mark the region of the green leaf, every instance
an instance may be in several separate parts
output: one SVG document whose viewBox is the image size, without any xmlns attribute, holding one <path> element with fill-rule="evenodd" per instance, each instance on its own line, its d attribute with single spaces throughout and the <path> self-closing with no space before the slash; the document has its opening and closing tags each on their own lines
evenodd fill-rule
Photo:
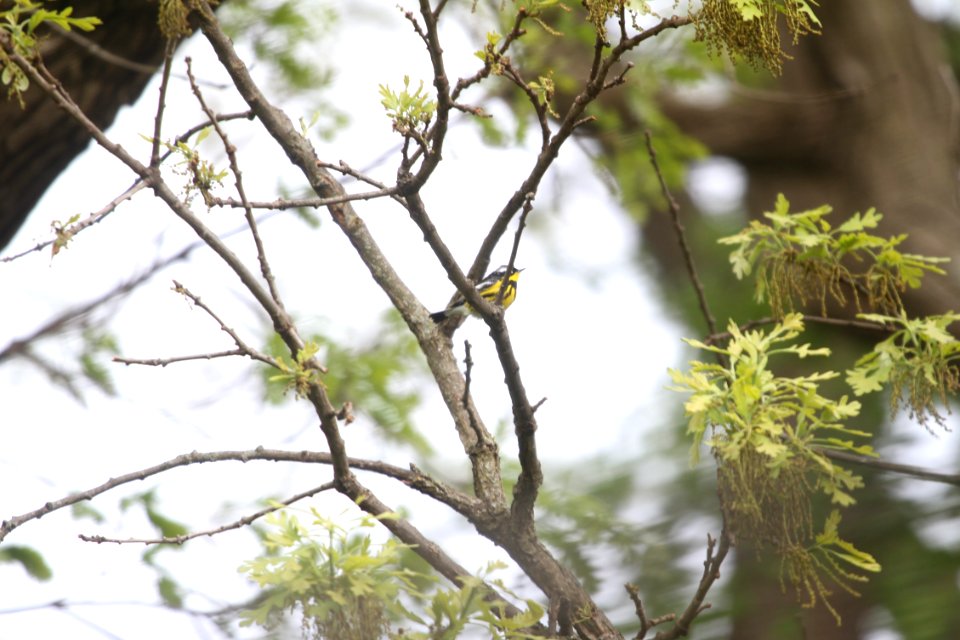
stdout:
<svg viewBox="0 0 960 640">
<path fill-rule="evenodd" d="M 71 514 L 76 519 L 88 519 L 92 520 L 96 523 L 102 523 L 106 520 L 101 512 L 93 508 L 89 502 L 80 502 L 72 504 L 71 508 Z"/>
<path fill-rule="evenodd" d="M 889 364 L 881 364 L 879 360 L 875 360 L 875 366 L 859 366 L 846 372 L 846 382 L 853 390 L 855 395 L 859 396 L 883 390 L 883 386 L 888 380 L 893 367 Z"/>
<path fill-rule="evenodd" d="M 29 547 L 17 545 L 5 545 L 0 547 L 0 563 L 15 563 L 20 565 L 27 573 L 31 577 L 39 581 L 48 581 L 52 576 L 52 571 L 45 561 L 40 553 Z"/>
<path fill-rule="evenodd" d="M 175 609 L 179 609 L 183 607 L 183 598 L 182 591 L 178 584 L 169 577 L 163 576 L 158 581 L 158 592 L 164 604 L 169 607 Z"/>
</svg>

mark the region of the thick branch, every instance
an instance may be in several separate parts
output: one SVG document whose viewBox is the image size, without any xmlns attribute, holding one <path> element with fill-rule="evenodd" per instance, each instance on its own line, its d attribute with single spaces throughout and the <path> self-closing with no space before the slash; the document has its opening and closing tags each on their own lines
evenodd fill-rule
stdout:
<svg viewBox="0 0 960 640">
<path fill-rule="evenodd" d="M 332 465 L 333 457 L 330 453 L 322 452 L 273 450 L 260 447 L 254 450 L 200 453 L 196 452 L 181 455 L 159 464 L 115 477 L 100 485 L 55 501 L 48 502 L 38 509 L 3 521 L 0 525 L 0 541 L 21 525 L 68 506 L 92 499 L 101 494 L 128 483 L 140 481 L 175 468 L 212 462 L 231 461 L 247 462 L 257 460 L 295 462 Z M 378 461 L 355 458 L 348 458 L 350 467 L 394 478 L 443 503 L 464 515 L 477 509 L 476 500 L 428 476 L 416 468 L 406 469 Z"/>
</svg>

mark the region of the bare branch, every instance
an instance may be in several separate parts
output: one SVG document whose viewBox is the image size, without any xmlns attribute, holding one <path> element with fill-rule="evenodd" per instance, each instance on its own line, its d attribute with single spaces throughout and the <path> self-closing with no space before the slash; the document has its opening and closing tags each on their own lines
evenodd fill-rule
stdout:
<svg viewBox="0 0 960 640">
<path fill-rule="evenodd" d="M 65 228 L 58 228 L 54 238 L 40 243 L 17 254 L 1 258 L 0 262 L 11 262 L 31 253 L 42 250 L 47 247 L 56 244 L 62 245 L 67 241 L 85 229 L 99 222 L 113 212 L 123 202 L 130 199 L 138 192 L 145 188 L 146 184 L 142 181 L 138 180 L 130 187 L 99 210 L 91 213 L 85 218 Z"/>
<path fill-rule="evenodd" d="M 708 534 L 707 539 L 707 549 L 703 572 L 697 590 L 686 608 L 676 620 L 670 629 L 659 632 L 655 635 L 655 640 L 672 640 L 689 634 L 690 625 L 700 613 L 712 605 L 704 602 L 706 595 L 715 582 L 720 576 L 720 568 L 731 547 L 731 541 L 725 526 L 720 535 L 719 543 Z"/>
<path fill-rule="evenodd" d="M 187 73 L 191 88 L 203 112 L 207 115 L 223 145 L 227 155 L 230 168 L 235 180 L 235 188 L 243 205 L 244 215 L 249 227 L 255 245 L 261 272 L 275 303 L 282 309 L 283 305 L 266 254 L 256 221 L 246 196 L 242 175 L 237 158 L 236 148 L 230 141 L 225 131 L 218 121 L 217 117 L 207 104 L 192 72 L 192 58 L 186 57 Z M 200 188 L 207 201 L 207 189 Z"/>
<path fill-rule="evenodd" d="M 703 317 L 706 323 L 708 331 L 712 335 L 716 333 L 716 321 L 710 309 L 703 286 L 696 268 L 692 253 L 687 242 L 685 229 L 679 219 L 679 206 L 669 189 L 659 166 L 649 130 L 644 133 L 649 156 L 663 194 L 667 202 L 670 211 L 674 229 L 683 254 L 688 275 L 695 290 Z"/>
<path fill-rule="evenodd" d="M 541 102 L 540 97 L 523 77 L 521 73 L 508 58 L 503 58 L 499 63 L 504 71 L 502 75 L 514 83 L 526 97 L 533 109 L 540 127 L 541 139 L 541 151 L 547 148 L 550 142 L 551 132 L 549 122 L 549 105 L 545 102 Z"/>
<path fill-rule="evenodd" d="M 249 201 L 245 203 L 233 198 L 227 198 L 211 197 L 209 204 L 213 206 L 224 207 L 275 210 L 283 210 L 295 208 L 320 208 L 335 204 L 354 201 L 364 201 L 387 197 L 391 197 L 395 195 L 396 188 L 387 188 L 380 191 L 372 191 L 354 194 L 346 194 L 329 198 L 312 198 L 278 199 L 270 202 L 262 201 Z"/>
<path fill-rule="evenodd" d="M 100 485 L 45 504 L 39 508 L 24 514 L 12 517 L 0 523 L 0 542 L 12 531 L 26 523 L 68 506 L 89 500 L 99 495 L 123 485 L 143 480 L 178 467 L 224 461 L 237 461 L 245 463 L 251 461 L 281 461 L 333 465 L 333 455 L 323 452 L 271 450 L 259 447 L 253 450 L 239 451 L 224 451 L 204 453 L 194 452 L 181 455 L 151 467 L 117 476 Z M 476 509 L 476 499 L 465 494 L 452 487 L 432 478 L 416 468 L 405 469 L 382 462 L 350 457 L 348 461 L 352 468 L 375 473 L 398 480 L 464 515 Z"/>
<path fill-rule="evenodd" d="M 512 273 L 515 266 L 515 262 L 522 234 L 526 226 L 526 220 L 533 207 L 533 201 L 535 194 L 530 192 L 524 200 L 523 208 L 515 234 L 513 243 L 507 265 L 507 274 Z M 497 304 L 502 304 L 503 296 L 507 289 L 502 286 L 498 292 L 497 300 Z"/>
<path fill-rule="evenodd" d="M 200 297 L 194 294 L 181 284 L 174 280 L 174 291 L 190 299 L 194 305 L 201 309 L 217 322 L 221 330 L 229 335 L 237 346 L 240 354 L 262 362 L 271 366 L 276 366 L 276 362 L 273 358 L 262 353 L 246 344 L 232 328 L 226 325 L 212 309 L 202 301 Z M 318 365 L 320 371 L 325 373 L 326 369 Z"/>
<path fill-rule="evenodd" d="M 880 460 L 873 458 L 840 451 L 825 449 L 817 449 L 820 453 L 829 458 L 872 468 L 881 471 L 901 474 L 921 480 L 960 486 L 960 473 L 946 473 L 934 471 L 926 468 Z"/>
<path fill-rule="evenodd" d="M 465 381 L 464 388 L 463 402 L 466 404 L 469 398 L 472 372 L 472 368 L 474 363 L 471 356 L 471 345 L 468 340 L 464 340 L 465 355 L 464 360 L 465 367 L 464 376 Z"/>
<path fill-rule="evenodd" d="M 892 332 L 898 330 L 894 327 L 870 321 L 854 319 L 833 318 L 816 315 L 805 314 L 801 316 L 805 323 L 812 323 L 830 326 L 877 332 Z M 739 330 L 746 331 L 755 327 L 778 323 L 781 319 L 773 317 L 765 317 L 750 321 L 738 326 Z M 704 340 L 705 344 L 713 344 L 727 340 L 733 336 L 730 332 L 721 332 L 709 335 Z"/>
<path fill-rule="evenodd" d="M 665 622 L 674 621 L 676 618 L 676 614 L 672 613 L 649 619 L 646 613 L 639 594 L 639 590 L 634 584 L 626 584 L 625 588 L 635 607 L 635 612 L 640 622 L 640 628 L 635 636 L 635 640 L 643 640 L 649 630 L 653 627 Z"/>
<path fill-rule="evenodd" d="M 151 146 L 150 166 L 155 169 L 160 166 L 160 152 L 163 114 L 166 107 L 166 99 L 174 51 L 177 44 L 175 40 L 168 39 L 165 46 L 164 61 L 161 77 L 161 84 L 159 90 L 158 105 L 155 113 L 153 138 Z"/>
<path fill-rule="evenodd" d="M 608 81 L 604 84 L 603 89 L 607 90 L 623 84 L 626 82 L 625 78 L 627 73 L 634 67 L 634 63 L 629 62 L 624 65 L 623 70 L 612 79 Z"/>
<path fill-rule="evenodd" d="M 114 356 L 111 361 L 121 364 L 132 365 L 156 366 L 165 367 L 168 365 L 181 362 L 199 360 L 209 360 L 226 357 L 248 355 L 241 349 L 235 349 L 226 351 L 162 358 L 143 359 Z"/>
<path fill-rule="evenodd" d="M 230 523 L 217 528 L 171 537 L 133 539 L 135 538 L 121 539 L 109 538 L 105 536 L 80 534 L 78 537 L 85 542 L 104 543 L 129 544 L 133 543 L 149 545 L 158 544 L 174 544 L 181 545 L 189 540 L 200 537 L 210 537 L 223 532 L 240 528 L 248 525 L 262 517 L 303 499 L 334 488 L 332 481 L 295 495 L 272 506 L 261 510 Z"/>
<path fill-rule="evenodd" d="M 658 24 L 630 38 L 623 40 L 614 47 L 607 56 L 594 64 L 594 69 L 586 86 L 573 100 L 567 111 L 560 120 L 560 125 L 553 134 L 548 145 L 540 152 L 528 176 L 504 206 L 485 237 L 468 273 L 469 277 L 476 280 L 482 277 L 488 268 L 493 251 L 512 219 L 520 209 L 527 194 L 537 192 L 540 182 L 558 155 L 561 147 L 582 121 L 584 110 L 603 92 L 606 79 L 612 69 L 626 53 L 648 39 L 655 37 L 664 31 L 689 24 L 692 19 L 684 16 L 674 16 L 660 20 Z M 603 47 L 601 42 L 596 49 L 601 52 Z"/>
</svg>

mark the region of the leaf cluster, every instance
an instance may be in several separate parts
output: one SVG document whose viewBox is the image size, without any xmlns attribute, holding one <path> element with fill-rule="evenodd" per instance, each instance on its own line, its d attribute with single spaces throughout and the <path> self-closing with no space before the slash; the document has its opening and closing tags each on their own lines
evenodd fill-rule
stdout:
<svg viewBox="0 0 960 640">
<path fill-rule="evenodd" d="M 293 390 L 297 398 L 305 398 L 312 384 L 322 384 L 319 370 L 310 364 L 320 350 L 320 346 L 315 341 L 308 341 L 297 353 L 294 359 L 281 355 L 274 356 L 275 367 L 281 371 L 269 377 L 268 382 L 282 385 L 283 393 Z"/>
<path fill-rule="evenodd" d="M 323 527 L 327 540 L 325 544 L 315 541 L 308 530 L 294 517 L 282 510 L 268 520 L 275 528 L 266 535 L 264 545 L 268 554 L 242 564 L 240 570 L 266 592 L 257 606 L 242 615 L 242 626 L 258 625 L 272 627 L 282 612 L 299 609 L 303 616 L 304 637 L 356 640 L 381 637 L 388 629 L 389 609 L 396 606 L 396 597 L 403 586 L 413 585 L 407 572 L 399 566 L 399 554 L 403 545 L 391 539 L 376 548 L 367 535 L 348 536 L 346 531 L 313 511 L 314 523 Z M 374 526 L 369 521 L 363 526 Z"/>
<path fill-rule="evenodd" d="M 403 76 L 403 88 L 399 92 L 392 89 L 387 85 L 380 84 L 381 103 L 393 125 L 393 129 L 403 135 L 408 135 L 419 131 L 430 122 L 436 110 L 437 103 L 425 89 L 422 80 L 414 91 L 410 90 L 410 76 Z"/>
<path fill-rule="evenodd" d="M 833 510 L 827 518 L 822 532 L 817 535 L 813 545 L 808 548 L 797 545 L 786 548 L 782 551 L 781 578 L 786 575 L 797 590 L 798 596 L 805 596 L 804 607 L 813 607 L 819 599 L 832 614 L 838 625 L 841 621 L 840 615 L 831 604 L 829 598 L 832 593 L 824 577 L 853 596 L 859 596 L 859 592 L 852 588 L 851 582 L 867 582 L 864 575 L 850 571 L 847 567 L 852 566 L 862 571 L 879 572 L 881 567 L 871 555 L 858 549 L 848 542 L 840 538 L 838 530 L 840 515 L 839 510 Z"/>
<path fill-rule="evenodd" d="M 43 3 L 33 0 L 14 0 L 12 6 L 0 11 L 0 31 L 9 36 L 14 53 L 30 60 L 38 53 L 38 29 L 43 25 L 54 25 L 68 31 L 75 28 L 85 31 L 91 31 L 102 22 L 96 17 L 73 17 L 73 7 L 66 7 L 60 10 L 51 10 L 43 8 Z M 24 105 L 21 95 L 29 86 L 29 80 L 22 70 L 0 48 L 0 82 L 8 88 L 8 97 L 16 96 L 23 107 Z"/>
<path fill-rule="evenodd" d="M 788 314 L 769 331 L 741 331 L 733 321 L 729 324 L 730 339 L 724 348 L 688 339 L 690 345 L 719 354 L 719 364 L 693 361 L 689 372 L 670 370 L 675 390 L 692 393 L 685 405 L 694 461 L 705 438 L 718 462 L 722 504 L 727 520 L 737 535 L 754 540 L 761 547 L 770 546 L 782 557 L 784 573 L 796 588 L 811 595 L 810 603 L 830 595 L 818 573 L 834 566 L 815 559 L 831 548 L 847 549 L 847 554 L 829 555 L 862 570 L 873 570 L 875 562 L 838 537 L 816 541 L 813 534 L 812 495 L 819 491 L 841 508 L 855 503 L 851 492 L 864 484 L 862 478 L 823 454 L 826 449 L 873 456 L 871 447 L 853 442 L 870 434 L 847 427 L 843 422 L 859 414 L 860 404 L 843 396 L 837 401 L 819 394 L 820 383 L 840 376 L 837 372 L 825 371 L 794 377 L 778 376 L 772 368 L 771 359 L 786 356 L 801 358 L 830 355 L 829 349 L 792 343 L 804 329 L 801 315 Z M 852 574 L 838 570 L 826 573 L 849 589 L 847 582 Z"/>
<path fill-rule="evenodd" d="M 197 135 L 192 144 L 182 140 L 173 142 L 162 141 L 163 146 L 181 159 L 176 163 L 174 171 L 188 179 L 184 187 L 184 199 L 188 203 L 195 193 L 200 193 L 208 207 L 212 205 L 212 192 L 215 187 L 219 186 L 229 173 L 227 169 L 219 169 L 211 162 L 203 158 L 199 151 L 199 146 L 213 131 L 213 127 L 205 127 Z M 152 143 L 154 139 L 144 136 L 146 140 Z"/>
<path fill-rule="evenodd" d="M 851 295 L 858 309 L 862 309 L 861 295 L 869 307 L 894 313 L 902 307 L 901 294 L 908 288 L 918 288 L 925 272 L 944 273 L 937 265 L 948 260 L 903 253 L 897 248 L 906 238 L 905 234 L 886 238 L 871 234 L 868 230 L 875 229 L 883 216 L 871 207 L 864 214 L 857 213 L 834 229 L 825 218 L 833 210 L 826 205 L 800 212 L 789 212 L 789 201 L 780 193 L 773 211 L 762 214 L 770 223 L 753 220 L 748 227 L 736 234 L 720 239 L 719 243 L 737 246 L 729 257 L 735 274 L 740 280 L 756 271 L 755 294 L 757 302 L 767 302 L 776 317 L 812 301 L 820 302 L 822 316 L 827 316 L 827 298 L 841 305 L 847 304 L 847 294 Z M 853 264 L 866 266 L 860 270 L 850 270 Z"/>
<path fill-rule="evenodd" d="M 781 558 L 781 580 L 788 579 L 808 607 L 821 600 L 840 622 L 830 603 L 828 581 L 855 595 L 851 583 L 866 580 L 862 572 L 879 572 L 879 563 L 839 536 L 840 510 L 834 510 L 826 520 L 821 533 L 814 535 L 811 496 L 820 492 L 841 508 L 853 504 L 852 491 L 862 486 L 864 480 L 824 454 L 830 450 L 874 456 L 871 446 L 855 444 L 854 439 L 870 435 L 844 425 L 859 413 L 860 403 L 843 397 L 835 401 L 820 395 L 818 385 L 840 375 L 827 370 L 790 378 L 777 376 L 770 368 L 770 356 L 788 354 L 800 357 L 829 355 L 829 350 L 790 343 L 804 330 L 802 316 L 793 311 L 796 305 L 818 300 L 825 317 L 828 299 L 843 306 L 851 294 L 859 311 L 862 303 L 891 314 L 860 313 L 859 320 L 893 332 L 846 372 L 846 380 L 858 397 L 890 385 L 894 412 L 904 401 L 922 424 L 930 417 L 943 424 L 932 403 L 960 390 L 960 344 L 947 329 L 960 315 L 952 313 L 917 319 L 907 318 L 900 295 L 908 288 L 918 288 L 926 272 L 942 274 L 941 259 L 904 253 L 898 250 L 906 235 L 884 238 L 871 233 L 883 216 L 873 209 L 854 215 L 834 229 L 827 221 L 828 205 L 791 214 L 788 201 L 781 193 L 772 212 L 764 213 L 767 222 L 755 221 L 738 233 L 719 240 L 734 247 L 729 257 L 735 275 L 741 279 L 755 272 L 755 299 L 769 304 L 777 322 L 769 332 L 742 330 L 731 320 L 727 346 L 720 347 L 689 339 L 688 344 L 717 353 L 718 365 L 694 361 L 689 372 L 671 372 L 677 389 L 692 393 L 685 406 L 696 455 L 709 428 L 712 435 L 707 441 L 717 459 L 721 501 L 728 523 L 738 534 L 754 540 L 760 548 L 772 547 Z"/>
<path fill-rule="evenodd" d="M 242 616 L 242 625 L 275 626 L 283 613 L 298 610 L 303 615 L 302 629 L 304 637 L 346 640 L 367 640 L 373 638 L 392 638 L 398 640 L 455 640 L 470 626 L 482 626 L 493 639 L 517 639 L 532 638 L 523 630 L 537 623 L 543 614 L 542 608 L 531 600 L 524 612 L 511 618 L 506 617 L 502 601 L 490 598 L 488 584 L 500 585 L 488 575 L 502 566 L 493 564 L 481 575 L 463 578 L 459 588 L 439 588 L 437 575 L 413 568 L 407 560 L 411 547 L 391 538 L 377 545 L 369 535 L 353 533 L 359 528 L 375 528 L 378 519 L 365 516 L 349 528 L 342 527 L 311 508 L 313 531 L 284 509 L 268 516 L 271 529 L 264 538 L 266 554 L 241 566 L 240 570 L 264 590 L 264 597 Z"/>
<path fill-rule="evenodd" d="M 934 404 L 935 399 L 947 406 L 948 395 L 960 392 L 960 343 L 948 330 L 949 326 L 960 319 L 960 314 L 952 312 L 944 314 L 919 318 L 908 318 L 902 310 L 899 316 L 889 316 L 877 314 L 859 314 L 861 319 L 899 328 L 856 362 L 854 367 L 846 372 L 846 381 L 858 396 L 882 390 L 886 384 L 890 387 L 891 410 L 896 413 L 904 403 L 910 407 L 910 416 L 926 427 L 930 418 L 945 428 L 944 417 L 938 412 Z"/>
</svg>

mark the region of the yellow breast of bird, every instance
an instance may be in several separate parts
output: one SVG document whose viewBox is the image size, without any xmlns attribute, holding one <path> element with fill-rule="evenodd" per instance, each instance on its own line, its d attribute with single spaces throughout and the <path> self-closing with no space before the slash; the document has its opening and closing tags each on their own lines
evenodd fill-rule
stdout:
<svg viewBox="0 0 960 640">
<path fill-rule="evenodd" d="M 503 294 L 502 301 L 502 305 L 504 309 L 510 306 L 516 298 L 517 288 L 517 280 L 520 273 L 514 273 L 505 283 L 506 289 Z M 492 303 L 496 302 L 502 285 L 504 285 L 504 281 L 502 280 L 491 285 L 480 291 L 480 295 L 486 300 Z M 466 304 L 472 314 L 473 310 L 467 302 Z"/>
</svg>

